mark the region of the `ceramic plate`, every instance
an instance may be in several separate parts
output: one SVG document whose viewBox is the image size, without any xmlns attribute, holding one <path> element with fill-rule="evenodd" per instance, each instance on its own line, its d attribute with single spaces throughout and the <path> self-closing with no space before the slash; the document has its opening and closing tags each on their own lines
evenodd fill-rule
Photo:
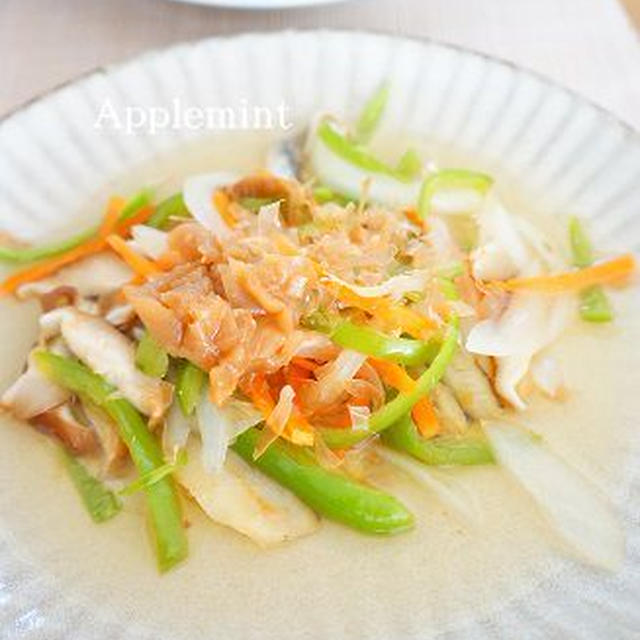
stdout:
<svg viewBox="0 0 640 640">
<path fill-rule="evenodd" d="M 384 540 L 368 538 L 325 522 L 320 534 L 266 553 L 231 531 L 206 521 L 195 509 L 189 509 L 191 557 L 183 567 L 161 578 L 156 572 L 147 538 L 143 504 L 132 499 L 121 516 L 102 526 L 91 525 L 47 441 L 32 430 L 2 417 L 0 428 L 0 624 L 3 638 L 278 638 L 633 638 L 640 627 L 639 432 L 637 419 L 639 303 L 638 288 L 613 296 L 619 314 L 614 327 L 571 331 L 560 350 L 581 355 L 566 360 L 571 399 L 565 404 L 535 408 L 532 420 L 556 452 L 581 471 L 611 499 L 626 529 L 626 563 L 616 575 L 583 566 L 561 547 L 527 497 L 497 468 L 466 469 L 458 479 L 480 499 L 483 518 L 471 528 L 457 522 L 427 494 L 410 499 L 420 524 L 411 534 Z M 555 216 L 573 213 L 587 219 L 595 242 L 604 250 L 640 250 L 640 140 L 637 134 L 599 108 L 536 75 L 482 55 L 436 43 L 360 33 L 336 32 L 289 32 L 211 39 L 144 55 L 124 65 L 97 71 L 16 111 L 0 124 L 0 228 L 33 242 L 65 234 L 97 219 L 107 193 L 129 193 L 152 179 L 165 191 L 175 187 L 186 172 L 216 167 L 259 166 L 266 138 L 282 135 L 290 124 L 300 129 L 319 110 L 351 117 L 368 94 L 384 80 L 390 81 L 391 98 L 379 136 L 405 136 L 444 163 L 478 167 L 494 174 L 507 201 L 535 215 Z M 36 332 L 34 307 L 0 300 L 0 385 L 5 386 L 17 375 Z M 187 109 L 263 107 L 274 113 L 284 104 L 284 124 L 253 138 L 251 133 L 185 126 Z"/>
</svg>

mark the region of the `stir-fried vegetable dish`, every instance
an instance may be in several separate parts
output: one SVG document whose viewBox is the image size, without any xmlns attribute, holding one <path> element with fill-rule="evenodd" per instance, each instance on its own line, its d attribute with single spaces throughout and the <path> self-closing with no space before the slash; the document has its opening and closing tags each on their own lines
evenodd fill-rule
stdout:
<svg viewBox="0 0 640 640">
<path fill-rule="evenodd" d="M 3 408 L 57 440 L 71 478 L 94 522 L 116 517 L 133 492 L 144 492 L 159 569 L 168 570 L 189 554 L 181 502 L 191 497 L 212 520 L 231 527 L 265 547 L 315 532 L 322 517 L 368 534 L 396 534 L 414 527 L 414 516 L 400 500 L 371 482 L 359 461 L 392 466 L 421 480 L 433 465 L 505 465 L 541 505 L 557 515 L 557 504 L 531 480 L 526 464 L 538 459 L 540 474 L 562 479 L 562 489 L 600 518 L 598 542 L 584 541 L 569 524 L 558 531 L 589 558 L 611 565 L 618 533 L 614 519 L 565 466 L 513 420 L 539 393 L 561 402 L 566 384 L 560 367 L 547 349 L 573 322 L 612 322 L 616 311 L 605 290 L 625 284 L 635 268 L 633 255 L 599 256 L 578 218 L 568 218 L 566 238 L 551 238 L 527 218 L 507 208 L 492 177 L 478 171 L 428 164 L 411 148 L 394 160 L 381 158 L 370 149 L 390 93 L 385 86 L 370 99 L 359 119 L 349 126 L 328 116 L 320 118 L 306 137 L 276 145 L 262 169 L 246 175 L 216 172 L 188 177 L 181 191 L 163 200 L 148 188 L 129 199 L 111 197 L 99 225 L 64 241 L 42 246 L 8 245 L 0 248 L 0 260 L 17 265 L 0 286 L 1 294 L 40 301 L 39 338 L 28 357 L 24 373 L 3 393 Z"/>
</svg>

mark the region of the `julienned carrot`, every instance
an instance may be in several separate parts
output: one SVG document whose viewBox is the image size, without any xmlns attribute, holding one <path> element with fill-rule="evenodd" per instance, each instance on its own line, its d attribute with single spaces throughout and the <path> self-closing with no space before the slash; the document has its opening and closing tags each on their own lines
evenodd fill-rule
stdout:
<svg viewBox="0 0 640 640">
<path fill-rule="evenodd" d="M 347 287 L 325 277 L 321 283 L 328 289 L 343 303 L 365 311 L 379 318 L 387 327 L 400 328 L 414 338 L 422 339 L 429 336 L 437 326 L 432 320 L 404 306 L 396 304 L 385 297 L 371 298 L 360 296 Z M 326 270 L 317 262 L 312 260 L 312 265 L 319 276 L 327 276 Z"/>
<path fill-rule="evenodd" d="M 402 367 L 395 363 L 374 358 L 370 358 L 369 362 L 376 370 L 385 384 L 403 393 L 407 393 L 412 391 L 416 383 L 406 372 Z M 415 405 L 412 411 L 412 416 L 421 435 L 428 438 L 436 435 L 441 432 L 441 427 L 432 404 L 428 397 L 425 396 Z"/>
<path fill-rule="evenodd" d="M 303 357 L 299 356 L 294 356 L 291 360 L 291 365 L 307 371 L 312 372 L 319 368 L 320 365 L 315 361 L 308 358 Z"/>
<path fill-rule="evenodd" d="M 336 296 L 343 303 L 363 310 L 380 319 L 387 326 L 400 328 L 414 338 L 422 339 L 429 335 L 437 325 L 428 318 L 406 307 L 392 302 L 388 299 L 383 297 L 371 298 L 357 295 L 346 286 L 329 281 L 322 283 L 329 288 Z"/>
<path fill-rule="evenodd" d="M 135 273 L 146 278 L 151 276 L 160 272 L 160 270 L 154 263 L 142 256 L 130 247 L 122 237 L 115 234 L 110 234 L 106 239 L 107 244 L 127 263 Z"/>
<path fill-rule="evenodd" d="M 417 210 L 413 207 L 409 207 L 405 209 L 404 208 L 403 212 L 406 218 L 413 224 L 423 229 L 425 229 L 427 225 L 426 221 L 422 218 L 420 216 Z"/>
<path fill-rule="evenodd" d="M 433 406 L 429 398 L 425 396 L 416 404 L 411 413 L 412 416 L 421 435 L 426 438 L 430 438 L 437 435 L 441 432 L 441 426 L 436 414 Z"/>
<path fill-rule="evenodd" d="M 486 283 L 487 285 L 507 291 L 516 291 L 521 290 L 534 291 L 542 293 L 557 293 L 580 290 L 591 286 L 611 283 L 622 280 L 630 275 L 635 270 L 635 257 L 631 254 L 626 254 L 616 258 L 574 271 L 555 274 L 522 278 L 517 278 L 501 281 L 491 281 Z"/>
<path fill-rule="evenodd" d="M 64 267 L 90 255 L 98 253 L 106 248 L 106 240 L 98 236 L 92 238 L 63 254 L 42 261 L 32 266 L 17 272 L 8 277 L 0 286 L 0 295 L 13 293 L 19 287 L 24 284 L 42 279 L 56 272 Z M 153 207 L 147 206 L 141 208 L 137 213 L 116 226 L 115 233 L 119 235 L 125 235 L 132 226 L 145 222 L 153 212 Z"/>
<path fill-rule="evenodd" d="M 230 208 L 230 200 L 228 195 L 223 190 L 216 190 L 213 195 L 213 204 L 220 214 L 227 226 L 234 227 L 237 221 L 231 213 Z"/>
<path fill-rule="evenodd" d="M 260 374 L 255 374 L 250 381 L 242 386 L 242 390 L 262 414 L 267 422 L 276 404 L 274 400 L 268 383 L 264 375 Z M 304 446 L 311 446 L 314 442 L 313 428 L 299 410 L 294 401 L 294 409 L 282 435 L 284 439 L 288 440 L 294 444 Z M 259 456 L 267 447 L 261 446 L 257 453 Z"/>
<path fill-rule="evenodd" d="M 100 238 L 104 238 L 112 233 L 116 227 L 126 203 L 124 199 L 115 195 L 109 200 L 103 220 L 98 229 L 98 235 Z"/>
</svg>

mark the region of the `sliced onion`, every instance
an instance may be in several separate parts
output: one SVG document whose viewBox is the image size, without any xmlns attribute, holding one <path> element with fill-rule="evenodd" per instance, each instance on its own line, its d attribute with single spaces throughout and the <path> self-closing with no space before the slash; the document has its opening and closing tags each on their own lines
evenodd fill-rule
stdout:
<svg viewBox="0 0 640 640">
<path fill-rule="evenodd" d="M 514 220 L 514 216 L 508 212 L 495 193 L 490 193 L 485 199 L 477 215 L 477 219 L 479 231 L 479 246 L 472 256 L 472 274 L 479 279 L 493 279 L 512 275 L 526 271 L 531 269 L 531 265 L 535 262 L 533 253 L 524 241 Z"/>
<path fill-rule="evenodd" d="M 496 390 L 502 398 L 508 401 L 511 406 L 521 411 L 525 410 L 527 406 L 525 402 L 521 397 L 517 387 L 528 371 L 531 357 L 526 355 L 514 355 L 496 359 L 497 369 L 495 381 L 495 386 Z"/>
<path fill-rule="evenodd" d="M 356 406 L 350 405 L 348 408 L 350 418 L 351 428 L 354 430 L 368 430 L 369 425 L 368 423 L 371 412 L 368 406 Z"/>
<path fill-rule="evenodd" d="M 507 308 L 499 318 L 495 319 L 491 318 L 477 323 L 469 332 L 465 346 L 468 351 L 475 354 L 500 357 L 505 356 L 529 354 L 539 346 L 542 334 L 546 334 L 547 315 L 549 311 L 549 298 L 540 294 L 522 293 L 513 296 Z"/>
<path fill-rule="evenodd" d="M 475 526 L 479 525 L 482 521 L 482 513 L 476 494 L 471 493 L 453 474 L 427 467 L 408 456 L 383 446 L 376 446 L 376 454 L 403 471 L 419 484 L 423 486 L 433 493 L 440 502 L 465 524 Z"/>
<path fill-rule="evenodd" d="M 166 417 L 162 440 L 163 448 L 165 455 L 171 459 L 175 458 L 177 452 L 185 448 L 190 435 L 194 427 L 194 421 L 191 417 L 185 416 L 178 402 L 174 402 L 171 407 Z"/>
<path fill-rule="evenodd" d="M 266 235 L 282 229 L 282 222 L 280 216 L 280 200 L 261 207 L 260 208 L 257 215 L 257 221 L 258 233 L 262 235 Z"/>
<path fill-rule="evenodd" d="M 300 341 L 294 352 L 294 356 L 302 357 L 326 361 L 336 356 L 338 348 L 327 335 L 311 331 L 300 331 L 301 337 Z"/>
<path fill-rule="evenodd" d="M 360 198 L 365 188 L 369 199 L 380 204 L 392 206 L 410 206 L 416 203 L 420 191 L 421 181 L 415 181 L 407 183 L 379 173 L 368 172 L 345 161 L 328 148 L 317 136 L 313 135 L 310 144 L 310 160 L 312 172 L 319 182 L 339 193 L 355 198 Z"/>
<path fill-rule="evenodd" d="M 208 474 L 202 464 L 203 451 L 198 438 L 191 438 L 187 448 L 188 463 L 177 471 L 177 479 L 195 499 L 208 517 L 245 535 L 262 547 L 271 547 L 285 541 L 312 533 L 318 526 L 318 519 L 314 513 L 287 490 L 246 463 L 232 451 L 229 452 L 225 463 L 217 474 Z"/>
<path fill-rule="evenodd" d="M 479 280 L 503 280 L 517 275 L 517 268 L 510 257 L 500 244 L 490 241 L 481 245 L 473 252 L 472 259 L 472 273 L 474 277 Z"/>
<path fill-rule="evenodd" d="M 549 234 L 545 235 L 527 219 L 518 216 L 513 220 L 523 238 L 542 261 L 549 270 L 556 271 L 562 271 L 567 269 L 568 265 L 561 249 L 550 244 L 549 239 Z"/>
<path fill-rule="evenodd" d="M 231 399 L 221 408 L 211 402 L 206 388 L 196 409 L 196 419 L 202 442 L 202 465 L 207 473 L 216 473 L 222 469 L 227 453 L 228 447 L 239 434 L 262 421 L 262 415 L 248 403 Z"/>
<path fill-rule="evenodd" d="M 278 435 L 282 434 L 291 416 L 293 408 L 293 401 L 295 397 L 295 393 L 293 389 L 290 385 L 284 385 L 280 391 L 278 401 L 267 419 L 267 424 L 272 431 Z"/>
<path fill-rule="evenodd" d="M 522 409 L 526 407 L 520 398 L 516 388 L 528 370 L 532 358 L 535 354 L 554 342 L 557 338 L 569 325 L 575 315 L 576 300 L 571 296 L 558 296 L 548 299 L 543 296 L 535 296 L 539 299 L 539 305 L 544 311 L 544 317 L 536 324 L 531 323 L 528 335 L 524 331 L 517 340 L 527 344 L 528 350 L 517 350 L 511 355 L 496 358 L 497 367 L 496 386 L 499 393 L 516 407 Z"/>
<path fill-rule="evenodd" d="M 238 180 L 240 175 L 228 172 L 215 172 L 217 173 L 201 174 L 188 177 L 183 184 L 183 196 L 186 207 L 195 219 L 207 229 L 222 238 L 229 235 L 230 229 L 222 218 L 214 205 L 213 198 L 215 191 Z"/>
<path fill-rule="evenodd" d="M 441 218 L 433 217 L 429 222 L 429 232 L 427 237 L 429 244 L 433 251 L 436 264 L 445 264 L 453 262 L 460 258 L 460 251 L 453 239 L 446 223 Z"/>
<path fill-rule="evenodd" d="M 162 231 L 146 225 L 134 225 L 131 230 L 131 234 L 133 239 L 129 244 L 133 244 L 134 248 L 145 256 L 157 260 L 168 250 L 168 234 Z"/>
<path fill-rule="evenodd" d="M 227 421 L 232 425 L 229 431 L 232 442 L 239 435 L 248 429 L 260 423 L 263 419 L 262 414 L 252 403 L 235 399 L 230 399 L 220 410 L 224 415 Z"/>
<path fill-rule="evenodd" d="M 299 170 L 301 150 L 301 141 L 298 137 L 280 140 L 271 145 L 267 153 L 266 164 L 267 170 L 274 174 L 285 178 L 296 179 Z"/>
<path fill-rule="evenodd" d="M 484 427 L 498 461 L 519 483 L 543 509 L 555 531 L 583 558 L 596 565 L 613 570 L 620 566 L 624 556 L 624 537 L 619 523 L 607 501 L 582 476 L 531 436 L 526 430 L 514 424 L 501 421 L 486 423 Z"/>
<path fill-rule="evenodd" d="M 431 276 L 430 272 L 426 270 L 415 270 L 408 273 L 399 274 L 388 279 L 379 285 L 371 286 L 366 286 L 356 285 L 345 281 L 331 274 L 326 275 L 327 279 L 347 288 L 356 294 L 361 297 L 375 297 L 390 296 L 394 299 L 400 299 L 406 293 L 410 291 L 422 291 L 426 288 L 427 283 Z"/>
<path fill-rule="evenodd" d="M 545 394 L 551 398 L 556 399 L 561 396 L 564 389 L 564 381 L 562 369 L 556 359 L 546 355 L 539 355 L 533 358 L 530 369 L 534 384 Z"/>
<path fill-rule="evenodd" d="M 466 343 L 467 350 L 473 353 L 498 357 L 516 355 L 532 355 L 557 338 L 571 322 L 575 309 L 575 302 L 571 296 L 561 295 L 552 297 L 533 293 L 521 293 L 513 296 L 508 307 L 499 319 L 490 319 L 476 324 L 469 333 Z"/>
<path fill-rule="evenodd" d="M 333 362 L 320 369 L 317 370 L 318 381 L 313 388 L 313 404 L 323 406 L 332 404 L 345 390 L 349 381 L 355 376 L 366 360 L 367 356 L 358 352 L 347 349 L 344 349 Z"/>
<path fill-rule="evenodd" d="M 482 205 L 485 195 L 477 190 L 459 188 L 461 189 L 439 189 L 432 195 L 430 207 L 431 212 L 440 215 L 465 215 L 475 211 Z"/>
</svg>

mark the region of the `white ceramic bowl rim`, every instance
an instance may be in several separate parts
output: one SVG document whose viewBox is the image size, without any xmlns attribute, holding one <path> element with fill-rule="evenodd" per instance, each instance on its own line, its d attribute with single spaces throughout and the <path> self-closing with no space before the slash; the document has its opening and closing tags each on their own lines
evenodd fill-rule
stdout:
<svg viewBox="0 0 640 640">
<path fill-rule="evenodd" d="M 205 38 L 197 38 L 180 41 L 165 47 L 155 47 L 133 55 L 116 63 L 93 67 L 36 94 L 23 102 L 16 105 L 0 116 L 0 124 L 44 99 L 48 98 L 73 85 L 96 75 L 115 72 L 138 60 L 187 46 L 211 42 L 235 40 L 250 37 L 283 36 L 308 33 L 320 33 L 350 35 L 372 35 L 414 42 L 425 45 L 431 45 L 460 53 L 470 54 L 520 73 L 524 73 L 590 106 L 617 126 L 625 130 L 627 134 L 640 138 L 640 132 L 631 125 L 593 99 L 587 97 L 575 90 L 566 87 L 554 79 L 541 72 L 520 65 L 503 57 L 485 53 L 476 49 L 429 36 L 399 35 L 388 31 L 373 29 L 360 30 L 344 28 L 319 29 L 311 28 L 281 30 L 241 31 L 228 35 L 218 35 Z"/>
</svg>

